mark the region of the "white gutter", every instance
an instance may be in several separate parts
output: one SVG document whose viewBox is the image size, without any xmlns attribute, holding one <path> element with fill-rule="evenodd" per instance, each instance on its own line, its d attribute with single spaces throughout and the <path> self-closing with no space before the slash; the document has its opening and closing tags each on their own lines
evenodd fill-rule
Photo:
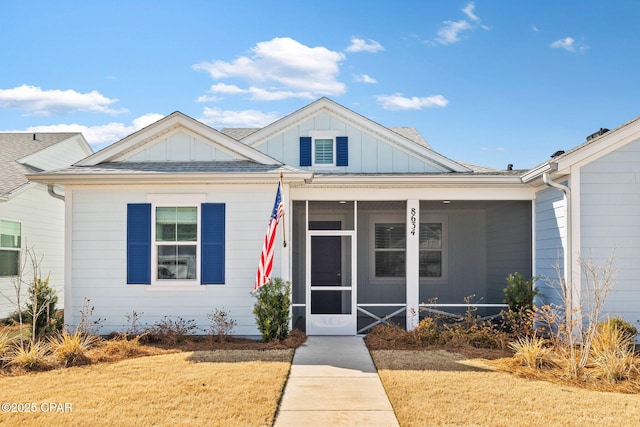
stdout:
<svg viewBox="0 0 640 427">
<path fill-rule="evenodd" d="M 573 262 L 571 258 L 572 254 L 572 220 L 571 189 L 567 186 L 553 181 L 549 176 L 549 172 L 545 171 L 542 176 L 543 181 L 547 186 L 561 190 L 564 194 L 566 206 L 565 205 L 566 227 L 566 244 L 564 250 L 564 279 L 565 293 L 564 297 L 566 298 L 565 305 L 565 314 L 567 319 L 568 325 L 572 324 L 573 298 L 572 268 Z M 551 170 L 557 170 L 557 163 L 551 163 Z"/>
<path fill-rule="evenodd" d="M 54 186 L 53 184 L 48 184 L 47 186 L 48 194 L 53 197 L 63 201 L 65 201 L 65 197 L 62 195 L 55 193 Z"/>
</svg>

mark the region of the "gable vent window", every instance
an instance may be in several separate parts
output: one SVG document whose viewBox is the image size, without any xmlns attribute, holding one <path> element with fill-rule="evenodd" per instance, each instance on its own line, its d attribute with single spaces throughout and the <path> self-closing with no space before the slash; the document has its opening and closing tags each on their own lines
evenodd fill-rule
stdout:
<svg viewBox="0 0 640 427">
<path fill-rule="evenodd" d="M 348 166 L 348 136 L 338 136 L 338 131 L 312 131 L 310 136 L 300 137 L 300 166 L 315 167 Z"/>
<path fill-rule="evenodd" d="M 314 165 L 334 165 L 334 143 L 333 139 L 314 139 Z"/>
</svg>

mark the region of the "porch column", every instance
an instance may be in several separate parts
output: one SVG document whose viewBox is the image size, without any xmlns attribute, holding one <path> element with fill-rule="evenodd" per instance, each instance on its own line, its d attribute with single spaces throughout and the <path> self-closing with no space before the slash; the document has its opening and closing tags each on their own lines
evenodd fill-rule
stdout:
<svg viewBox="0 0 640 427">
<path fill-rule="evenodd" d="M 407 306 L 406 317 L 407 330 L 413 329 L 418 325 L 419 315 L 419 223 L 420 213 L 419 200 L 407 200 L 406 209 L 406 302 Z"/>
</svg>

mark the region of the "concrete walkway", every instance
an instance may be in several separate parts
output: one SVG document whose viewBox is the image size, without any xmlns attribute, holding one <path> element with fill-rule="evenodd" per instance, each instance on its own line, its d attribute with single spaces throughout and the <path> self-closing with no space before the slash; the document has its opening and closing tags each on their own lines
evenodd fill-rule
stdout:
<svg viewBox="0 0 640 427">
<path fill-rule="evenodd" d="M 327 337 L 311 336 L 295 353 L 291 370 L 274 424 L 275 427 L 298 426 L 398 426 L 398 422 L 362 337 Z"/>
</svg>

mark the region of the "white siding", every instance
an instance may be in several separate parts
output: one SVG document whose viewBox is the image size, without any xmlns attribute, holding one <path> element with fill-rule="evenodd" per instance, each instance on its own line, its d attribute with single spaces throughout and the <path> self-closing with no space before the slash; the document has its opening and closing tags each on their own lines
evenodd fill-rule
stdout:
<svg viewBox="0 0 640 427">
<path fill-rule="evenodd" d="M 299 137 L 304 136 L 309 136 L 309 130 L 315 130 L 338 131 L 338 136 L 349 136 L 349 166 L 343 167 L 336 167 L 334 171 L 341 173 L 411 173 L 430 172 L 442 172 L 442 168 L 431 163 L 426 159 L 408 151 L 377 135 L 366 132 L 341 118 L 326 112 L 321 112 L 279 134 L 274 135 L 254 147 L 258 150 L 286 164 L 299 167 Z"/>
<path fill-rule="evenodd" d="M 536 270 L 533 274 L 539 278 L 537 285 L 539 290 L 538 305 L 552 303 L 562 306 L 562 299 L 558 284 L 558 266 L 562 267 L 564 263 L 564 249 L 566 242 L 566 214 L 564 196 L 560 189 L 546 188 L 536 193 L 535 208 L 535 260 Z"/>
<path fill-rule="evenodd" d="M 91 154 L 89 150 L 81 140 L 80 136 L 67 139 L 31 155 L 24 159 L 25 163 L 46 171 L 66 167 L 78 161 Z"/>
<path fill-rule="evenodd" d="M 585 258 L 592 256 L 596 262 L 601 263 L 614 252 L 614 261 L 617 272 L 617 279 L 613 292 L 609 295 L 605 309 L 611 316 L 620 315 L 637 326 L 640 318 L 640 262 L 640 142 L 635 141 L 581 168 L 581 188 L 580 197 L 581 219 L 581 255 Z"/>
<path fill-rule="evenodd" d="M 40 271 L 43 277 L 49 276 L 49 284 L 57 291 L 58 299 L 57 308 L 63 308 L 64 272 L 64 202 L 49 196 L 45 185 L 35 185 L 7 202 L 0 202 L 0 218 L 15 221 L 22 222 L 22 248 L 31 248 L 38 258 L 41 258 Z M 0 278 L 0 319 L 17 310 L 11 301 L 15 302 L 15 293 L 13 283 L 10 278 Z M 26 277 L 33 277 L 30 269 L 24 273 Z"/>
<path fill-rule="evenodd" d="M 204 141 L 189 133 L 181 131 L 177 131 L 160 139 L 152 144 L 146 144 L 143 149 L 133 153 L 122 161 L 135 162 L 172 161 L 225 161 L 234 160 L 234 157 L 220 146 L 209 141 Z"/>
<path fill-rule="evenodd" d="M 127 325 L 126 316 L 134 311 L 142 314 L 142 323 L 150 325 L 160 320 L 166 315 L 175 320 L 179 316 L 186 320 L 195 319 L 200 327 L 207 328 L 209 324 L 206 315 L 216 308 L 225 309 L 238 323 L 233 332 L 239 335 L 258 335 L 252 310 L 255 300 L 251 295 L 260 252 L 274 200 L 276 187 L 272 185 L 235 186 L 172 187 L 168 186 L 145 189 L 128 189 L 109 187 L 73 189 L 73 222 L 71 283 L 73 290 L 72 324 L 77 324 L 85 297 L 90 299 L 90 305 L 94 307 L 93 318 L 104 319 L 100 333 L 125 330 Z M 208 203 L 226 203 L 226 247 L 225 284 L 204 286 L 205 291 L 151 291 L 149 285 L 126 285 L 126 215 L 128 203 L 146 203 L 148 193 L 175 194 L 197 193 L 205 194 Z M 279 263 L 282 244 L 278 243 L 272 277 L 282 276 Z M 281 242 L 282 235 L 279 229 L 277 241 Z"/>
</svg>

